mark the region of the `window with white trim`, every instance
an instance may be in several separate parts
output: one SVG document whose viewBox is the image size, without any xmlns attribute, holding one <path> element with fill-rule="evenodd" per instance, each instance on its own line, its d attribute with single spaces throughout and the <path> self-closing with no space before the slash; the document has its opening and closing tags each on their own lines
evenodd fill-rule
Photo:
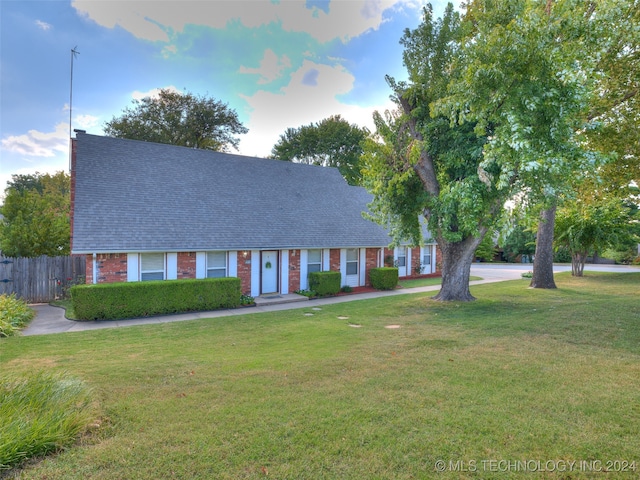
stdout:
<svg viewBox="0 0 640 480">
<path fill-rule="evenodd" d="M 398 267 L 405 267 L 406 265 L 406 261 L 407 251 L 406 247 L 398 247 L 397 258 L 397 263 Z"/>
<path fill-rule="evenodd" d="M 140 253 L 140 281 L 163 280 L 166 278 L 166 270 L 165 253 Z"/>
<path fill-rule="evenodd" d="M 322 271 L 322 249 L 311 249 L 313 250 L 308 250 L 307 255 L 307 272 L 309 273 L 314 272 L 318 272 Z"/>
<path fill-rule="evenodd" d="M 207 252 L 207 278 L 221 278 L 227 276 L 227 253 L 223 251 L 221 252 Z"/>
<path fill-rule="evenodd" d="M 430 266 L 431 264 L 431 247 L 424 247 L 423 253 L 422 264 L 422 265 L 426 266 Z"/>
<path fill-rule="evenodd" d="M 346 275 L 358 275 L 358 249 L 347 249 L 346 254 Z"/>
</svg>

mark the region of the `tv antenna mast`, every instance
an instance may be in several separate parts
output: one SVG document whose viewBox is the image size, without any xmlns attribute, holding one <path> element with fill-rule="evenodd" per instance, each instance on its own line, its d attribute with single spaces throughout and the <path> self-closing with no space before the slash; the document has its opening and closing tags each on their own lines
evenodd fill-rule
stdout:
<svg viewBox="0 0 640 480">
<path fill-rule="evenodd" d="M 69 159 L 69 170 L 71 170 L 71 165 L 72 149 L 71 145 L 72 123 L 72 110 L 73 88 L 73 74 L 74 58 L 81 53 L 77 51 L 77 45 L 71 51 L 71 59 L 70 82 L 70 91 L 69 114 L 69 136 L 70 140 Z"/>
</svg>

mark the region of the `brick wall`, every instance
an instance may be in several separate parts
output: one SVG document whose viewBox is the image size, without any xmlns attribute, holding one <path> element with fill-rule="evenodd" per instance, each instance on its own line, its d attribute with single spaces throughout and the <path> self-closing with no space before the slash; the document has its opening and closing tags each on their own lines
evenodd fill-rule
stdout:
<svg viewBox="0 0 640 480">
<path fill-rule="evenodd" d="M 97 283 L 104 283 L 127 282 L 127 254 L 98 254 L 96 257 L 97 279 Z"/>
<path fill-rule="evenodd" d="M 73 250 L 74 214 L 75 199 L 76 179 L 76 160 L 77 152 L 76 139 L 71 139 L 71 156 L 70 179 L 70 249 Z M 90 278 L 88 275 L 86 279 Z M 87 260 L 87 266 L 89 263 Z"/>
<path fill-rule="evenodd" d="M 93 256 L 89 254 L 86 257 L 85 278 L 85 283 L 88 284 L 92 284 L 93 282 Z"/>
<path fill-rule="evenodd" d="M 295 291 L 300 289 L 300 250 L 289 250 L 289 292 L 291 293 Z"/>
<path fill-rule="evenodd" d="M 371 268 L 378 268 L 378 260 L 379 256 L 380 248 L 367 248 L 365 255 L 365 261 L 366 265 L 365 266 L 366 270 L 365 285 L 368 286 L 370 285 L 370 279 L 369 277 Z"/>
<path fill-rule="evenodd" d="M 179 252 L 177 255 L 177 279 L 196 279 L 196 252 Z"/>
<path fill-rule="evenodd" d="M 332 249 L 331 248 L 329 258 L 330 256 L 330 271 L 340 271 L 340 249 Z"/>
<path fill-rule="evenodd" d="M 411 247 L 411 271 L 406 273 L 409 275 L 415 275 L 417 270 L 418 273 L 420 273 L 420 267 L 422 259 L 420 255 L 421 247 Z"/>
<path fill-rule="evenodd" d="M 387 247 L 384 248 L 383 261 L 383 266 L 389 267 L 393 267 L 394 265 L 394 250 Z"/>
<path fill-rule="evenodd" d="M 251 291 L 251 264 L 252 260 L 251 255 L 251 251 L 237 251 L 237 272 L 238 276 L 241 280 L 241 289 L 242 293 L 246 295 L 250 295 Z"/>
</svg>

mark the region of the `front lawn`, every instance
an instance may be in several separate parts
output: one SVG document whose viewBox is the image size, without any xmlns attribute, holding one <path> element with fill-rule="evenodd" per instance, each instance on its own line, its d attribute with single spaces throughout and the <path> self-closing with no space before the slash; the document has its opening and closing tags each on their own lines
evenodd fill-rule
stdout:
<svg viewBox="0 0 640 480">
<path fill-rule="evenodd" d="M 429 286 L 440 285 L 442 282 L 442 277 L 428 277 L 424 278 L 404 279 L 399 279 L 399 288 L 413 288 Z M 475 276 L 471 276 L 469 281 L 480 280 L 483 278 Z"/>
<path fill-rule="evenodd" d="M 100 429 L 83 438 L 76 446 L 27 466 L 19 475 L 24 479 L 264 479 L 299 479 L 618 478 L 628 479 L 640 476 L 640 304 L 638 297 L 640 274 L 587 274 L 583 279 L 556 274 L 557 290 L 531 290 L 519 281 L 472 286 L 471 291 L 480 300 L 470 303 L 436 303 L 428 299 L 434 292 L 389 297 L 271 313 L 0 340 L 0 370 L 16 374 L 37 370 L 64 371 L 88 383 L 101 407 Z"/>
</svg>

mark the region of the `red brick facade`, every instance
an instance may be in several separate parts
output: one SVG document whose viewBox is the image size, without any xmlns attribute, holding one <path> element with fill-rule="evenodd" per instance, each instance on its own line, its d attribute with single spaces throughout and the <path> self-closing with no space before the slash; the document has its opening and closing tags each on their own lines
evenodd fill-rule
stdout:
<svg viewBox="0 0 640 480">
<path fill-rule="evenodd" d="M 366 274 L 365 279 L 365 285 L 370 287 L 370 280 L 369 275 L 370 269 L 378 267 L 378 260 L 381 248 L 367 248 L 365 255 L 365 270 Z"/>
<path fill-rule="evenodd" d="M 189 278 L 194 279 L 196 278 L 196 252 L 181 252 L 177 254 L 177 279 L 185 279 Z"/>
<path fill-rule="evenodd" d="M 251 266 L 252 260 L 251 251 L 237 251 L 237 275 L 241 280 L 241 289 L 242 293 L 246 295 L 250 295 L 251 291 Z"/>
<path fill-rule="evenodd" d="M 97 273 L 96 277 L 97 283 L 126 282 L 128 277 L 127 272 L 127 253 L 115 254 L 97 254 L 95 259 Z M 252 256 L 251 251 L 237 251 L 237 277 L 241 279 L 241 291 L 248 296 L 251 292 L 252 264 Z M 196 252 L 178 252 L 177 257 L 177 279 L 196 278 Z M 289 293 L 300 289 L 300 273 L 301 269 L 299 249 L 293 249 L 289 251 L 289 270 L 280 274 L 288 276 Z M 378 267 L 382 249 L 383 261 L 389 257 L 393 258 L 393 249 L 386 248 L 365 248 L 365 265 L 360 267 L 366 268 L 365 285 L 370 285 L 369 270 Z M 331 271 L 340 271 L 340 249 L 330 249 L 329 256 L 329 266 Z M 93 269 L 93 255 L 86 255 L 86 283 L 93 283 L 94 274 Z M 420 248 L 411 248 L 411 266 L 420 265 Z M 436 271 L 430 275 L 438 275 L 441 270 L 441 250 L 437 245 L 436 250 L 437 259 Z M 416 273 L 412 267 L 412 271 L 406 273 L 410 276 Z"/>
<path fill-rule="evenodd" d="M 300 289 L 300 250 L 290 250 L 289 253 L 289 292 L 293 292 Z"/>
<path fill-rule="evenodd" d="M 97 283 L 104 283 L 127 282 L 127 254 L 97 254 L 96 259 Z"/>
<path fill-rule="evenodd" d="M 340 249 L 332 249 L 331 248 L 329 257 L 330 263 L 330 271 L 340 271 Z"/>
</svg>

